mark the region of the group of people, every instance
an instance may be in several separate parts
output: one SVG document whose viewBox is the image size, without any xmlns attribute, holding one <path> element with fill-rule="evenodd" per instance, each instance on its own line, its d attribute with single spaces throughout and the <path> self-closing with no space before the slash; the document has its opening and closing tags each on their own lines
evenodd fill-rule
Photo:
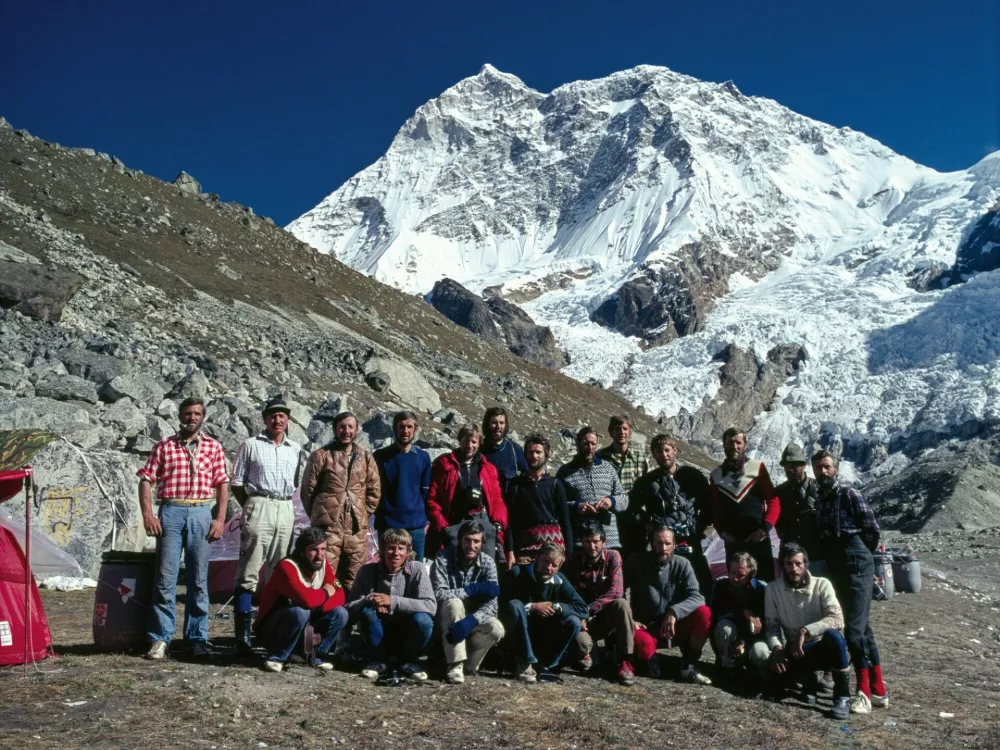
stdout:
<svg viewBox="0 0 1000 750">
<path fill-rule="evenodd" d="M 176 582 L 182 551 L 186 570 L 184 636 L 194 657 L 208 657 L 208 544 L 222 536 L 230 486 L 242 507 L 240 558 L 234 595 L 236 650 L 250 656 L 254 637 L 265 653 L 264 669 L 279 673 L 296 652 L 320 670 L 360 649 L 361 675 L 376 680 L 428 680 L 420 657 L 440 646 L 447 682 L 459 683 L 478 670 L 491 651 L 522 681 L 557 680 L 563 666 L 589 672 L 599 656 L 622 685 L 635 684 L 637 667 L 649 677 L 660 677 L 659 648 L 679 647 L 682 680 L 711 685 L 699 666 L 705 643 L 711 643 L 720 675 L 748 669 L 777 694 L 797 684 L 810 701 L 822 687 L 833 691 L 832 715 L 841 718 L 889 704 L 869 617 L 879 526 L 862 495 L 838 480 L 838 458 L 823 450 L 810 457 L 815 479 L 807 476 L 804 450 L 791 443 L 780 458 L 787 480 L 775 488 L 763 463 L 748 457 L 746 434 L 732 427 L 722 435 L 726 459 L 707 478 L 695 467 L 678 465 L 678 442 L 664 433 L 651 440 L 652 469 L 645 451 L 632 445 L 630 418 L 616 415 L 609 422 L 610 445 L 601 450 L 597 430 L 584 426 L 576 435 L 576 455 L 553 475 L 547 470 L 552 444 L 538 433 L 518 444 L 509 438 L 510 416 L 501 406 L 487 409 L 481 424 L 460 427 L 457 448 L 434 459 L 416 444 L 419 417 L 408 410 L 394 415 L 392 444 L 372 452 L 357 443 L 358 419 L 348 411 L 334 417 L 334 439 L 300 462 L 300 447 L 286 435 L 290 409 L 279 395 L 263 406 L 264 431 L 240 446 L 230 476 L 221 444 L 202 432 L 205 404 L 194 398 L 180 404 L 180 430 L 155 445 L 140 475 L 139 501 L 147 534 L 157 537 L 157 570 L 147 658 L 163 659 L 174 634 Z M 728 576 L 714 580 L 701 543 L 713 528 L 725 544 Z M 297 489 L 311 525 L 294 538 L 293 495 Z M 370 515 L 380 540 L 378 561 L 365 563 Z M 781 540 L 780 579 L 776 582 L 771 542 L 772 530 Z M 850 665 L 856 673 L 856 693 L 851 697 Z"/>
</svg>

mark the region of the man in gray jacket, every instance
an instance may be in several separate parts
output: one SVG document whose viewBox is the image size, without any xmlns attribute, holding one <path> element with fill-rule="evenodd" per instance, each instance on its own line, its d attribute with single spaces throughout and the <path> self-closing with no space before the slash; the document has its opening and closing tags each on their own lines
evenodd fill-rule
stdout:
<svg viewBox="0 0 1000 750">
<path fill-rule="evenodd" d="M 452 684 L 464 683 L 464 672 L 476 673 L 486 654 L 504 636 L 504 629 L 497 616 L 500 590 L 496 566 L 493 558 L 482 552 L 485 529 L 477 520 L 466 520 L 458 529 L 458 549 L 450 545 L 439 553 L 432 567 L 432 581 L 439 608 L 437 617 L 447 664 L 446 681 Z"/>
<path fill-rule="evenodd" d="M 392 528 L 385 531 L 380 541 L 380 562 L 365 564 L 359 571 L 351 589 L 346 606 L 351 620 L 357 623 L 361 638 L 370 655 L 371 662 L 360 674 L 369 679 L 378 679 L 386 674 L 389 655 L 395 656 L 403 676 L 417 682 L 427 681 L 427 675 L 416 661 L 429 641 L 433 630 L 433 619 L 437 606 L 429 573 L 423 563 L 412 560 L 412 540 L 407 530 Z"/>
<path fill-rule="evenodd" d="M 679 645 L 682 657 L 681 679 L 697 684 L 710 685 L 712 680 L 699 671 L 698 662 L 710 632 L 711 613 L 700 591 L 696 575 L 689 561 L 675 554 L 675 538 L 672 528 L 663 525 L 654 527 L 650 533 L 651 551 L 632 554 L 625 568 L 625 583 L 630 592 L 630 599 L 636 628 L 634 652 L 637 660 L 646 662 L 648 676 L 659 677 L 660 673 L 656 652 L 658 645 Z"/>
</svg>

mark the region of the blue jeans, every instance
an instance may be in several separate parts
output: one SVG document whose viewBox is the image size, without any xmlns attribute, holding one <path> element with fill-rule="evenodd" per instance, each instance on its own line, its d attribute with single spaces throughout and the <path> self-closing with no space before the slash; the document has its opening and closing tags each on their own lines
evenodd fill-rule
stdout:
<svg viewBox="0 0 1000 750">
<path fill-rule="evenodd" d="M 186 506 L 166 503 L 160 506 L 159 517 L 163 532 L 157 540 L 157 564 L 154 587 L 154 599 L 147 634 L 150 641 L 162 641 L 169 644 L 173 637 L 176 625 L 176 585 L 182 550 L 185 558 L 186 584 L 184 623 L 184 639 L 189 642 L 205 642 L 208 637 L 208 570 L 210 555 L 210 544 L 207 538 L 212 520 L 211 505 Z"/>
<path fill-rule="evenodd" d="M 282 609 L 271 611 L 260 624 L 257 636 L 268 654 L 267 660 L 285 662 L 302 643 L 305 626 L 311 623 L 315 631 L 324 637 L 315 650 L 317 656 L 322 657 L 331 652 L 338 636 L 348 619 L 348 613 L 344 607 L 337 607 L 325 613 L 315 615 L 310 609 L 294 606 L 290 606 Z"/>
<path fill-rule="evenodd" d="M 365 607 L 358 616 L 358 628 L 360 636 L 373 661 L 387 663 L 389 655 L 395 655 L 398 662 L 402 664 L 416 661 L 430 640 L 434 625 L 433 618 L 425 613 L 397 613 L 380 616 L 374 607 Z"/>
<path fill-rule="evenodd" d="M 414 529 L 407 529 L 412 539 L 412 545 L 416 560 L 421 562 L 424 560 L 425 546 L 425 527 L 422 527 Z"/>
<path fill-rule="evenodd" d="M 524 603 L 519 600 L 510 600 L 502 610 L 502 620 L 506 633 L 504 641 L 519 662 L 530 664 L 540 663 L 543 668 L 553 668 L 560 662 L 568 647 L 575 639 L 581 630 L 581 619 L 573 615 L 557 613 L 551 616 L 529 615 Z"/>
</svg>

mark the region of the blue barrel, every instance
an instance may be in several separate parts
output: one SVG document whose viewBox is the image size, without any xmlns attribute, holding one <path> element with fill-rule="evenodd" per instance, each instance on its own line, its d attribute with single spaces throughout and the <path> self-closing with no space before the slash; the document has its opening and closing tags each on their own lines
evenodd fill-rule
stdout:
<svg viewBox="0 0 1000 750">
<path fill-rule="evenodd" d="M 110 551 L 103 554 L 95 598 L 93 622 L 93 636 L 95 644 L 100 651 L 123 652 L 143 649 L 148 646 L 147 640 L 148 620 L 152 605 L 155 562 L 155 552 L 134 552 Z"/>
</svg>

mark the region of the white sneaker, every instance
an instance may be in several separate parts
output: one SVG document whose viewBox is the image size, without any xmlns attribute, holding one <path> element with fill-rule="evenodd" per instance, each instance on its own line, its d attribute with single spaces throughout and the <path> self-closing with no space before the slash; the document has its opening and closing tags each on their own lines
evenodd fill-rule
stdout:
<svg viewBox="0 0 1000 750">
<path fill-rule="evenodd" d="M 423 682 L 427 681 L 428 677 L 427 673 L 416 663 L 408 663 L 403 665 L 400 669 L 401 674 L 406 678 L 412 681 L 419 682 Z"/>
<path fill-rule="evenodd" d="M 873 707 L 888 708 L 889 704 L 889 697 L 886 687 L 886 694 L 882 696 L 879 696 L 872 692 L 870 700 Z"/>
<path fill-rule="evenodd" d="M 537 675 L 531 664 L 520 664 L 518 670 L 518 679 L 522 682 L 528 684 L 533 684 L 537 682 Z"/>
<path fill-rule="evenodd" d="M 711 685 L 712 683 L 711 679 L 699 671 L 696 665 L 691 664 L 683 667 L 680 672 L 681 678 L 690 683 L 702 685 Z"/>
<path fill-rule="evenodd" d="M 266 660 L 264 664 L 264 670 L 275 673 L 280 673 L 283 669 L 283 663 L 278 661 L 270 660 Z"/>
<path fill-rule="evenodd" d="M 311 661 L 311 666 L 317 669 L 325 671 L 329 671 L 333 670 L 334 666 L 332 663 L 323 660 L 319 658 L 314 657 Z"/>
<path fill-rule="evenodd" d="M 871 713 L 872 707 L 872 703 L 868 696 L 862 692 L 858 692 L 854 699 L 852 700 L 850 710 L 852 714 L 867 714 Z"/>
<path fill-rule="evenodd" d="M 167 649 L 167 644 L 162 641 L 154 641 L 144 658 L 151 660 L 161 660 L 165 658 Z"/>
<path fill-rule="evenodd" d="M 450 684 L 463 684 L 465 680 L 464 670 L 464 666 L 462 662 L 458 662 L 449 666 L 444 679 Z"/>
<path fill-rule="evenodd" d="M 360 673 L 362 677 L 372 680 L 376 680 L 383 675 L 387 670 L 387 664 L 374 662 L 366 666 Z"/>
</svg>

